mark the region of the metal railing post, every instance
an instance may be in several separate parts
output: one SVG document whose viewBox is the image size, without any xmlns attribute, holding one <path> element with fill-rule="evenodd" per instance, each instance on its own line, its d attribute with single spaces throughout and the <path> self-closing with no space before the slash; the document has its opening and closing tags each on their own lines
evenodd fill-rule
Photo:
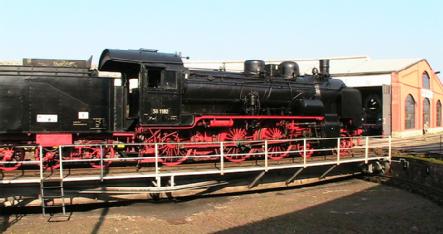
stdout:
<svg viewBox="0 0 443 234">
<path fill-rule="evenodd" d="M 61 144 L 59 147 L 59 155 L 60 169 L 59 167 L 60 184 L 61 188 L 60 186 L 61 199 L 60 197 L 62 204 L 62 213 L 64 214 L 66 213 L 64 193 L 64 185 L 63 178 L 64 180 L 63 169 L 63 160 L 62 151 L 63 146 Z"/>
<path fill-rule="evenodd" d="M 268 142 L 266 139 L 264 143 L 265 151 L 265 170 L 267 173 L 268 169 Z"/>
<path fill-rule="evenodd" d="M 41 203 L 42 211 L 43 216 L 46 216 L 45 207 L 44 195 L 43 177 L 43 152 L 42 154 L 43 148 L 40 146 L 36 147 L 39 149 L 39 163 L 40 181 L 40 199 Z"/>
<path fill-rule="evenodd" d="M 159 158 L 158 151 L 158 143 L 155 143 L 154 147 L 155 151 L 155 171 L 156 177 L 157 177 L 159 173 L 158 156 Z"/>
<path fill-rule="evenodd" d="M 40 158 L 39 162 L 40 176 L 40 180 L 43 180 L 43 148 L 42 146 L 38 146 L 39 152 L 39 158 Z"/>
<path fill-rule="evenodd" d="M 369 163 L 368 162 L 368 158 L 369 148 L 368 150 L 369 144 L 369 139 L 366 135 L 365 142 L 365 164 Z"/>
<path fill-rule="evenodd" d="M 160 176 L 156 176 L 157 189 L 158 187 L 159 189 L 162 185 L 161 184 L 161 177 Z"/>
<path fill-rule="evenodd" d="M 59 149 L 59 155 L 60 169 L 59 167 L 60 173 L 59 173 L 60 175 L 60 179 L 63 180 L 63 162 L 62 151 L 62 147 L 60 144 Z"/>
<path fill-rule="evenodd" d="M 390 135 L 388 138 L 388 161 L 391 162 L 392 156 L 392 138 Z"/>
<path fill-rule="evenodd" d="M 340 163 L 340 149 L 341 151 L 340 145 L 341 139 L 339 138 L 341 137 L 337 138 L 337 150 L 336 148 L 337 152 L 337 165 L 341 164 Z"/>
<path fill-rule="evenodd" d="M 220 174 L 223 175 L 224 175 L 224 143 L 222 142 L 220 142 Z"/>
<path fill-rule="evenodd" d="M 303 141 L 303 160 L 304 168 L 308 167 L 307 166 L 306 163 L 307 165 L 307 161 L 306 154 L 307 156 L 306 152 L 306 149 L 307 145 L 306 138 L 304 138 Z"/>
<path fill-rule="evenodd" d="M 175 186 L 175 177 L 176 176 L 172 175 L 170 180 L 170 184 L 171 188 L 174 188 Z"/>
<path fill-rule="evenodd" d="M 104 146 L 100 145 L 100 178 L 101 182 L 103 182 L 104 172 L 103 154 L 104 153 L 103 151 L 103 147 Z"/>
</svg>

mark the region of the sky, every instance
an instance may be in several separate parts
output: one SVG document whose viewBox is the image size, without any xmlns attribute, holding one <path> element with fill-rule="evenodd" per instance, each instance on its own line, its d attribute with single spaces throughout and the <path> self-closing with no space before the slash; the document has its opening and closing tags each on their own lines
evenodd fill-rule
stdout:
<svg viewBox="0 0 443 234">
<path fill-rule="evenodd" d="M 98 61 L 101 51 L 107 48 L 120 49 L 137 49 L 142 48 L 157 49 L 163 52 L 179 52 L 194 59 L 226 60 L 233 59 L 286 59 L 365 55 L 375 59 L 404 58 L 422 58 L 427 59 L 435 71 L 443 70 L 443 0 L 368 0 L 364 1 L 338 0 L 267 0 L 161 0 L 150 1 L 78 0 L 74 1 L 50 0 L 31 1 L 17 0 L 0 0 L 0 60 L 19 60 L 23 58 L 42 58 L 87 59 L 90 55 L 94 55 L 94 62 Z"/>
</svg>

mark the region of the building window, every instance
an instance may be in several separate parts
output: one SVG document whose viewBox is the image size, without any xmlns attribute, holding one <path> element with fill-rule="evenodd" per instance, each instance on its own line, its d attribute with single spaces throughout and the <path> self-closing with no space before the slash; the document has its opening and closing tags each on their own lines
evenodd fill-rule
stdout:
<svg viewBox="0 0 443 234">
<path fill-rule="evenodd" d="M 405 127 L 406 129 L 410 129 L 415 128 L 415 101 L 413 97 L 409 94 L 406 99 L 405 112 L 405 116 L 406 118 L 405 123 Z"/>
<path fill-rule="evenodd" d="M 423 101 L 423 128 L 426 129 L 430 127 L 430 100 L 427 98 L 426 97 Z"/>
<path fill-rule="evenodd" d="M 424 89 L 430 89 L 430 78 L 427 72 L 424 72 L 422 76 L 422 84 L 423 82 L 422 87 Z"/>
<path fill-rule="evenodd" d="M 437 101 L 436 110 L 436 124 L 439 128 L 441 126 L 442 122 L 442 106 L 440 100 Z"/>
</svg>

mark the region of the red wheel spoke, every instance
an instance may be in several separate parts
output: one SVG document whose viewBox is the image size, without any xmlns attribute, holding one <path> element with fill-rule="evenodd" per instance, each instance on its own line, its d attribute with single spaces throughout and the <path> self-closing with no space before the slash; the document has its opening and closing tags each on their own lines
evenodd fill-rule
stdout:
<svg viewBox="0 0 443 234">
<path fill-rule="evenodd" d="M 186 161 L 189 155 L 190 151 L 186 151 L 185 149 L 181 149 L 179 144 L 176 144 L 182 141 L 181 140 L 177 132 L 173 132 L 171 133 L 165 134 L 163 138 L 161 140 L 162 143 L 167 143 L 159 145 L 159 152 L 161 152 L 159 156 L 160 157 L 159 161 L 162 162 L 163 165 L 168 166 L 175 166 L 180 164 Z"/>
<path fill-rule="evenodd" d="M 20 161 L 24 161 L 25 154 L 24 150 L 11 147 L 12 148 L 1 148 L 0 151 L 0 161 L 7 162 L 9 162 L 4 164 L 0 164 L 0 170 L 5 171 L 13 171 L 19 168 L 21 165 Z"/>
<path fill-rule="evenodd" d="M 42 147 L 43 153 L 42 151 L 43 161 L 43 169 L 46 170 L 51 170 L 51 171 L 59 168 L 60 166 L 58 150 L 57 148 L 48 148 Z M 35 158 L 38 162 L 40 159 L 40 148 L 36 148 L 35 153 Z"/>
<path fill-rule="evenodd" d="M 235 155 L 241 153 L 239 148 L 235 147 L 228 147 L 224 150 L 226 150 L 225 155 L 224 157 L 228 160 L 235 163 L 239 163 L 244 161 L 250 156 L 248 155 Z"/>
<path fill-rule="evenodd" d="M 313 148 L 312 148 L 310 143 L 307 143 L 306 146 L 306 158 L 310 158 L 314 153 Z M 297 147 L 296 145 L 298 152 L 299 150 L 298 154 L 300 157 L 304 157 L 305 153 L 304 155 L 304 145 L 302 144 L 297 144 Z"/>
<path fill-rule="evenodd" d="M 238 155 L 234 155 L 236 154 L 240 154 L 242 153 L 241 149 L 237 146 L 226 146 L 224 150 L 225 154 L 224 156 L 228 161 L 236 163 L 239 163 L 244 161 L 250 157 L 250 154 Z M 230 141 L 241 141 L 246 139 L 246 137 L 247 133 L 245 129 L 237 128 L 236 128 L 229 130 L 228 134 L 219 134 L 224 136 L 225 139 L 221 139 L 221 140 Z"/>
<path fill-rule="evenodd" d="M 115 151 L 113 147 L 111 146 L 105 147 L 104 145 L 101 149 L 99 146 L 86 146 L 79 149 L 80 153 L 79 153 L 81 158 L 84 159 L 95 159 L 98 161 L 90 161 L 89 163 L 91 167 L 99 169 L 102 168 L 106 168 L 110 166 L 112 162 L 113 161 L 107 160 L 104 159 L 110 159 L 115 157 Z M 103 150 L 103 156 L 101 156 L 101 150 Z M 99 160 L 103 157 L 103 161 Z"/>
<path fill-rule="evenodd" d="M 289 154 L 289 148 L 286 149 L 282 146 L 270 146 L 272 147 L 268 148 L 268 157 L 273 160 L 280 160 L 288 156 Z"/>
<path fill-rule="evenodd" d="M 255 131 L 253 137 L 254 140 L 268 140 L 268 155 L 269 159 L 274 160 L 280 160 L 288 156 L 289 155 L 290 147 L 289 143 L 285 142 L 282 143 L 278 140 L 284 139 L 286 136 L 281 129 L 276 127 L 271 127 L 273 128 L 262 128 Z"/>
<path fill-rule="evenodd" d="M 354 144 L 353 144 L 352 140 L 347 133 L 342 133 L 341 132 L 340 137 L 342 137 L 340 140 L 340 156 L 344 156 L 344 157 L 348 156 L 352 156 L 352 148 Z"/>
</svg>

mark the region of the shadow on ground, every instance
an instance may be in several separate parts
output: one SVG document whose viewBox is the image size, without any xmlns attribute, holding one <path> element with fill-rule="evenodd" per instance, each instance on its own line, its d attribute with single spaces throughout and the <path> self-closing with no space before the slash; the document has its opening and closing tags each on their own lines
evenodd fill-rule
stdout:
<svg viewBox="0 0 443 234">
<path fill-rule="evenodd" d="M 219 233 L 443 233 L 443 207 L 440 206 L 418 195 L 387 186 L 379 185 L 370 189 L 324 203 L 318 204 L 308 208 L 301 210 L 228 229 L 218 232 Z M 278 195 L 274 198 L 278 199 Z"/>
<path fill-rule="evenodd" d="M 120 206 L 110 206 L 97 209 L 91 209 L 84 213 L 79 211 L 74 212 L 73 220 L 48 226 L 38 215 L 32 215 L 23 219 L 23 215 L 9 214 L 0 217 L 0 232 L 30 232 L 47 228 L 55 232 L 63 232 L 68 227 L 82 225 L 82 231 L 89 233 L 103 233 L 112 232 L 114 227 L 127 228 L 127 233 L 135 230 L 145 232 L 156 230 L 162 230 L 171 233 L 213 232 L 218 230 L 222 233 L 397 233 L 443 233 L 443 208 L 420 196 L 389 186 L 373 184 L 359 185 L 360 181 L 355 179 L 349 181 L 306 188 L 269 191 L 261 193 L 244 194 L 233 199 L 225 196 L 218 196 L 154 204 L 150 202 L 129 203 L 120 203 Z M 143 217 L 138 219 L 116 222 L 114 216 L 124 217 L 129 216 Z M 214 209 L 214 204 L 230 207 L 225 209 Z M 189 222 L 186 218 L 200 212 L 202 216 L 196 216 Z M 239 216 L 240 210 L 249 217 Z M 92 220 L 85 220 L 89 217 L 97 217 Z M 149 217 L 155 217 L 154 221 L 149 221 Z M 248 220 L 258 220 L 248 224 Z M 348 195 L 354 190 L 359 192 Z M 19 221 L 22 225 L 14 226 Z M 355 182 L 359 186 L 352 186 Z M 23 226 L 30 229 L 23 230 Z"/>
</svg>

